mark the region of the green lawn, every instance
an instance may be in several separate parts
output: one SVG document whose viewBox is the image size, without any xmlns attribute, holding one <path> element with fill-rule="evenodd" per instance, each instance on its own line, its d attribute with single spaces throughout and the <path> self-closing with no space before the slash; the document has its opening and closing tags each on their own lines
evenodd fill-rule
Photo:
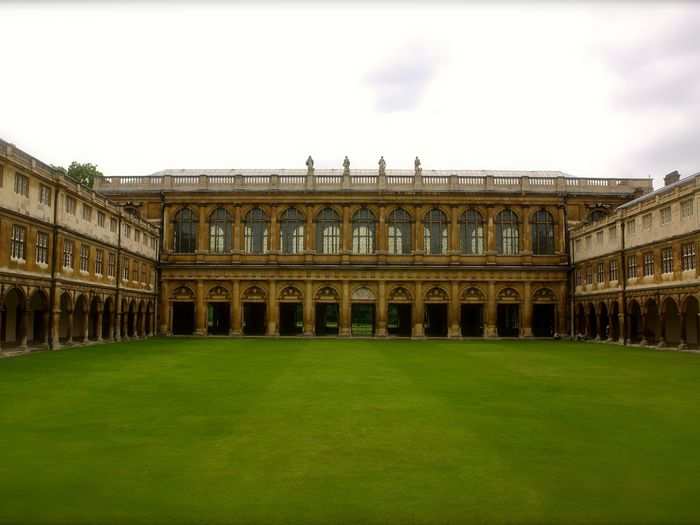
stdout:
<svg viewBox="0 0 700 525">
<path fill-rule="evenodd" d="M 510 342 L 184 339 L 170 338 L 41 353 L 0 361 L 0 523 L 24 524 L 41 523 L 171 523 L 357 523 L 700 523 L 700 355 L 564 342 Z"/>
</svg>

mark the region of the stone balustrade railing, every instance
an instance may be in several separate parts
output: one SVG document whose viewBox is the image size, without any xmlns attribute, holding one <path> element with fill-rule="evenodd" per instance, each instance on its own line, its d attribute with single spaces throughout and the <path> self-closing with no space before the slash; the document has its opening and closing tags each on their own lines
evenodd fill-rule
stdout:
<svg viewBox="0 0 700 525">
<path fill-rule="evenodd" d="M 172 170 L 144 176 L 107 176 L 96 181 L 95 188 L 99 191 L 107 193 L 150 191 L 366 191 L 412 192 L 418 191 L 482 192 L 600 194 L 640 195 L 653 190 L 651 179 L 603 178 L 577 178 L 567 176 L 561 172 L 486 171 L 472 170 L 451 171 L 443 170 L 425 170 L 416 174 L 413 170 L 386 170 L 385 174 L 374 170 L 327 170 L 317 169 L 310 173 L 305 170 L 207 170 L 203 173 L 190 170 Z"/>
</svg>

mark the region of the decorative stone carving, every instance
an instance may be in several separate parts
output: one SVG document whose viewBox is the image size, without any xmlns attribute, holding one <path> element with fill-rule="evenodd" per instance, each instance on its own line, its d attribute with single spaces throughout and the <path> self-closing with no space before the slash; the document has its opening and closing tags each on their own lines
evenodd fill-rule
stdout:
<svg viewBox="0 0 700 525">
<path fill-rule="evenodd" d="M 264 301 L 266 297 L 266 293 L 263 289 L 259 287 L 254 285 L 246 289 L 242 295 L 242 300 L 251 301 Z"/>
<path fill-rule="evenodd" d="M 533 300 L 537 302 L 556 302 L 556 296 L 552 290 L 548 288 L 538 288 L 533 295 Z"/>
<path fill-rule="evenodd" d="M 292 286 L 286 286 L 281 290 L 279 295 L 279 299 L 283 301 L 298 301 L 302 300 L 302 293 L 296 287 Z"/>
<path fill-rule="evenodd" d="M 330 287 L 323 287 L 317 291 L 316 296 L 316 301 L 335 302 L 339 301 L 339 294 L 334 288 Z"/>
<path fill-rule="evenodd" d="M 461 298 L 462 302 L 485 302 L 485 296 L 483 292 L 479 288 L 475 287 L 469 287 L 463 291 Z"/>
<path fill-rule="evenodd" d="M 499 292 L 498 297 L 498 301 L 503 302 L 518 302 L 520 299 L 519 293 L 515 289 L 508 287 L 509 288 L 504 288 Z"/>
<path fill-rule="evenodd" d="M 375 295 L 369 288 L 365 287 L 359 287 L 353 291 L 352 296 L 352 301 L 373 301 L 376 299 Z"/>
<path fill-rule="evenodd" d="M 413 299 L 410 293 L 405 287 L 400 286 L 393 289 L 389 295 L 389 302 L 409 302 Z"/>
<path fill-rule="evenodd" d="M 209 299 L 215 299 L 224 300 L 222 299 L 228 300 L 230 296 L 228 290 L 221 286 L 216 286 L 210 290 L 209 295 Z"/>
<path fill-rule="evenodd" d="M 439 287 L 431 287 L 425 295 L 425 302 L 448 302 L 448 296 L 447 292 L 443 289 Z"/>
<path fill-rule="evenodd" d="M 172 295 L 174 300 L 192 300 L 194 297 L 194 293 L 189 287 L 185 286 L 180 286 L 174 290 Z"/>
</svg>

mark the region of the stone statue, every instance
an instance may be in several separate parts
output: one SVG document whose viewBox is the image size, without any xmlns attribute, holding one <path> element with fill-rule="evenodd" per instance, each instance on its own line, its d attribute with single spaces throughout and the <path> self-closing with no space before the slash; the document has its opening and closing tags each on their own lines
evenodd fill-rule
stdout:
<svg viewBox="0 0 700 525">
<path fill-rule="evenodd" d="M 348 156 L 345 156 L 343 163 L 344 173 L 349 173 L 350 167 L 350 162 Z"/>
<path fill-rule="evenodd" d="M 421 162 L 418 156 L 416 156 L 414 163 L 415 173 L 417 174 L 423 171 L 422 170 Z"/>
<path fill-rule="evenodd" d="M 378 162 L 379 168 L 379 173 L 380 175 L 384 175 L 386 170 L 386 163 L 383 156 L 382 155 Z"/>
<path fill-rule="evenodd" d="M 306 161 L 307 170 L 309 174 L 313 173 L 314 169 L 314 162 L 311 156 L 309 155 L 308 159 Z"/>
</svg>

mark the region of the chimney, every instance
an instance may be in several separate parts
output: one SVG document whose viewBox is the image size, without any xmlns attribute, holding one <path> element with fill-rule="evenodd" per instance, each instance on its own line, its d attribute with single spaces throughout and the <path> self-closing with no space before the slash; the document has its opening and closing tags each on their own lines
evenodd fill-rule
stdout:
<svg viewBox="0 0 700 525">
<path fill-rule="evenodd" d="M 664 185 L 667 186 L 674 183 L 678 182 L 680 179 L 680 175 L 678 171 L 673 171 L 665 176 L 664 179 Z"/>
</svg>

